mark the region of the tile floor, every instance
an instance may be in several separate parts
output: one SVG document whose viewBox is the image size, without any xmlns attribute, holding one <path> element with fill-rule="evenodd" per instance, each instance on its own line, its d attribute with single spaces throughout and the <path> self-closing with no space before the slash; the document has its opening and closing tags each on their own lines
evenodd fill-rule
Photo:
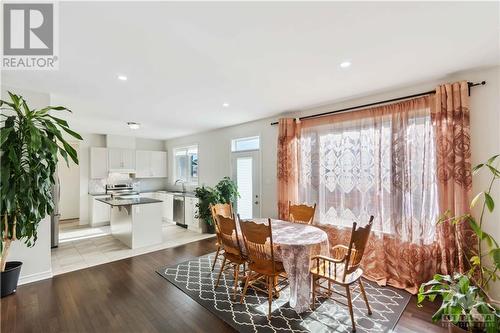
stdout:
<svg viewBox="0 0 500 333">
<path fill-rule="evenodd" d="M 214 237 L 216 235 L 210 234 L 202 234 L 179 227 L 171 223 L 164 223 L 162 228 L 163 236 L 163 242 L 156 245 L 135 249 L 131 249 L 119 241 L 112 237 L 109 233 L 109 226 L 105 226 L 96 228 L 86 228 L 76 225 L 71 226 L 67 225 L 63 226 L 60 230 L 60 240 L 59 247 L 52 250 L 52 270 L 54 275 L 65 273 L 126 258 L 163 249 L 177 246 L 206 238 Z"/>
</svg>

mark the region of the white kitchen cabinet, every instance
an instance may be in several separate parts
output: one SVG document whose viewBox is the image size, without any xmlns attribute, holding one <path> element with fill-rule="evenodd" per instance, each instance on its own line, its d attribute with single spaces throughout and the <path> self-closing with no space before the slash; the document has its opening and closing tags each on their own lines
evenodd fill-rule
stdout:
<svg viewBox="0 0 500 333">
<path fill-rule="evenodd" d="M 136 178 L 154 178 L 167 177 L 167 153 L 162 151 L 150 151 L 136 150 Z"/>
<path fill-rule="evenodd" d="M 194 197 L 190 197 L 186 196 L 185 199 L 185 222 L 189 231 L 190 230 L 197 232 L 202 233 L 206 231 L 206 227 L 204 226 L 204 222 L 195 217 L 197 214 L 197 210 L 196 204 L 198 203 L 198 199 Z"/>
<path fill-rule="evenodd" d="M 157 196 L 156 198 L 163 201 L 162 206 L 162 217 L 164 221 L 167 221 L 172 222 L 173 220 L 173 194 L 160 191 L 161 192 L 157 192 Z"/>
<path fill-rule="evenodd" d="M 129 172 L 135 171 L 136 165 L 136 157 L 135 150 L 118 148 L 108 148 L 108 163 L 109 171 L 122 172 L 126 171 Z"/>
<path fill-rule="evenodd" d="M 151 153 L 151 163 L 152 177 L 156 177 L 163 178 L 167 177 L 167 153 L 163 151 L 154 151 L 152 152 Z"/>
<path fill-rule="evenodd" d="M 149 151 L 145 151 L 137 150 L 136 153 L 136 178 L 149 178 L 151 175 L 151 155 Z"/>
<path fill-rule="evenodd" d="M 90 178 L 95 179 L 102 179 L 108 177 L 108 152 L 107 148 L 97 147 L 90 147 Z"/>
<path fill-rule="evenodd" d="M 95 199 L 102 198 L 106 198 L 110 195 L 102 195 L 96 196 L 90 195 L 90 218 L 91 216 L 90 222 L 91 226 L 102 225 L 109 224 L 110 220 L 111 208 L 108 204 L 103 203 Z"/>
</svg>

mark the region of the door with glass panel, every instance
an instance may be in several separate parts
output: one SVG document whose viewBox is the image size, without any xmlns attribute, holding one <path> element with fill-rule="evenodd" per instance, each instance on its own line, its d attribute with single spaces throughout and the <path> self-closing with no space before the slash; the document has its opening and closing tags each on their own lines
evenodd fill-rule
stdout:
<svg viewBox="0 0 500 333">
<path fill-rule="evenodd" d="M 260 217 L 260 161 L 259 150 L 254 151 L 238 152 L 232 152 L 232 178 L 237 184 L 240 196 L 237 200 L 235 209 L 242 219 L 247 219 Z"/>
</svg>

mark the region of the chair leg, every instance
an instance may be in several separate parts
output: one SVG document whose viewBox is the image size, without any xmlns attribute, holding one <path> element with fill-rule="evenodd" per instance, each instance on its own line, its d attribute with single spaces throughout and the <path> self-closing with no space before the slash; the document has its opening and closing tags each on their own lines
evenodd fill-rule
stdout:
<svg viewBox="0 0 500 333">
<path fill-rule="evenodd" d="M 280 294 L 278 290 L 279 280 L 279 276 L 275 276 L 274 278 L 274 282 L 275 294 L 276 298 L 279 298 Z"/>
<path fill-rule="evenodd" d="M 242 304 L 245 296 L 246 294 L 250 279 L 250 271 L 248 271 L 248 273 L 246 277 L 245 283 L 241 297 L 240 302 L 240 304 Z"/>
<path fill-rule="evenodd" d="M 233 299 L 236 300 L 236 295 L 238 284 L 238 278 L 240 265 L 239 264 L 235 264 L 234 267 L 234 290 Z"/>
<path fill-rule="evenodd" d="M 222 263 L 218 277 L 216 284 L 216 289 L 219 285 L 220 280 L 222 273 L 223 273 L 226 261 L 226 258 L 224 257 L 223 263 Z"/>
<path fill-rule="evenodd" d="M 274 283 L 274 277 L 267 276 L 268 288 L 268 296 L 269 308 L 269 312 L 268 317 L 271 318 L 272 306 L 273 295 Z"/>
<path fill-rule="evenodd" d="M 354 317 L 352 303 L 350 290 L 349 286 L 346 286 L 346 294 L 348 302 L 349 311 L 351 319 L 352 325 L 352 332 L 355 332 L 356 330 Z"/>
<path fill-rule="evenodd" d="M 316 278 L 313 274 L 312 279 L 312 302 L 311 306 L 314 311 L 315 307 L 315 301 L 316 297 L 315 293 L 316 285 Z"/>
<path fill-rule="evenodd" d="M 218 246 L 217 249 L 213 264 L 212 265 L 212 271 L 214 271 L 215 265 L 217 261 L 219 254 L 220 250 L 220 246 Z"/>
<path fill-rule="evenodd" d="M 366 304 L 367 310 L 368 310 L 368 314 L 371 315 L 372 313 L 371 309 L 369 305 L 365 290 L 362 282 L 360 277 L 359 281 L 360 289 L 363 297 Z"/>
</svg>

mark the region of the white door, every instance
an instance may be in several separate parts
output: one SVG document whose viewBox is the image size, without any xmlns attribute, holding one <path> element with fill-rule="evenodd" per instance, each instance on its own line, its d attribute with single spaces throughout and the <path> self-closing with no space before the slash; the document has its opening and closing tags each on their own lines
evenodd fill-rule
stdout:
<svg viewBox="0 0 500 333">
<path fill-rule="evenodd" d="M 232 179 L 236 182 L 240 196 L 237 200 L 235 209 L 242 219 L 256 218 L 260 217 L 260 151 L 249 151 L 247 152 L 242 152 L 232 153 Z"/>
<path fill-rule="evenodd" d="M 80 204 L 80 172 L 79 165 L 75 164 L 68 156 L 68 166 L 62 157 L 59 157 L 57 171 L 60 183 L 60 198 L 59 203 L 60 219 L 62 220 L 79 218 Z M 78 153 L 78 144 L 69 143 Z"/>
</svg>

